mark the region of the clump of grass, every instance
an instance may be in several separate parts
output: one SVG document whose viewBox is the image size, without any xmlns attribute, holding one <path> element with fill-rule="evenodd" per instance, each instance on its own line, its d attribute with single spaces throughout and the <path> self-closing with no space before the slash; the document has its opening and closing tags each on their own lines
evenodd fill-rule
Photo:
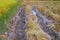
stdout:
<svg viewBox="0 0 60 40">
<path fill-rule="evenodd" d="M 36 40 L 34 39 L 39 40 L 48 40 L 48 38 L 46 34 L 40 29 L 39 25 L 34 22 L 31 17 L 28 17 L 27 27 L 26 32 L 27 37 L 29 40 L 33 39 L 31 40 Z"/>
</svg>

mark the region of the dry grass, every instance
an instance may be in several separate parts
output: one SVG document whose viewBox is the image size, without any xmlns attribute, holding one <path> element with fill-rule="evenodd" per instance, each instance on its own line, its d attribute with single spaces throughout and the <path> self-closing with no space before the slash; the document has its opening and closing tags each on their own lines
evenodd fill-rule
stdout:
<svg viewBox="0 0 60 40">
<path fill-rule="evenodd" d="M 42 14 L 46 16 L 48 19 L 53 20 L 54 23 L 52 25 L 55 29 L 55 30 L 60 32 L 59 28 L 60 30 L 60 1 L 24 1 L 23 4 L 26 4 L 32 6 L 37 6 L 40 12 L 42 12 Z M 31 7 L 27 7 L 30 9 L 31 9 Z M 27 9 L 27 11 L 28 11 L 28 10 Z"/>
<path fill-rule="evenodd" d="M 48 38 L 49 34 L 48 36 L 45 32 L 42 32 L 44 31 L 40 29 L 39 25 L 34 22 L 31 18 L 32 17 L 29 17 L 27 27 L 26 31 L 27 39 L 28 40 L 49 40 L 49 36 Z"/>
</svg>

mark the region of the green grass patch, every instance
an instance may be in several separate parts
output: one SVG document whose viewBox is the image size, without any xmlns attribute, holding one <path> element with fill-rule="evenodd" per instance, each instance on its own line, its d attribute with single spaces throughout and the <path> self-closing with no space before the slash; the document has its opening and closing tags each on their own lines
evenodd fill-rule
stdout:
<svg viewBox="0 0 60 40">
<path fill-rule="evenodd" d="M 7 31 L 7 26 L 12 17 L 16 14 L 17 10 L 18 10 L 21 3 L 21 0 L 17 0 L 19 1 L 15 4 L 14 4 L 11 6 L 9 11 L 5 13 L 2 13 L 2 16 L 0 16 L 0 35 Z"/>
</svg>

